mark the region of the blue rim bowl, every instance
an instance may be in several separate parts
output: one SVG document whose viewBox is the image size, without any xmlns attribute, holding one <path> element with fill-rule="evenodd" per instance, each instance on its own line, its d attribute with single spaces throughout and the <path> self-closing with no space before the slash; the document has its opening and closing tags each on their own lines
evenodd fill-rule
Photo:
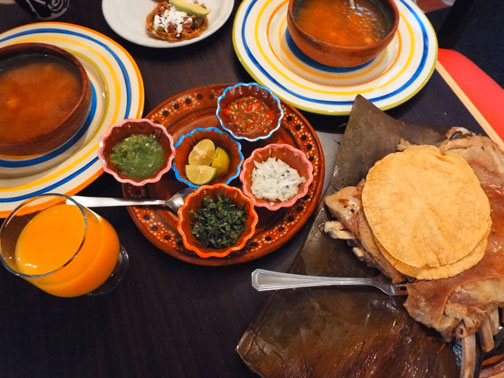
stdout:
<svg viewBox="0 0 504 378">
<path fill-rule="evenodd" d="M 239 176 L 244 158 L 241 150 L 241 146 L 240 142 L 236 140 L 229 134 L 215 127 L 210 127 L 206 128 L 197 128 L 188 133 L 181 136 L 175 144 L 175 157 L 172 166 L 176 179 L 181 182 L 192 188 L 197 188 L 201 185 L 195 185 L 188 180 L 185 174 L 185 166 L 187 163 L 189 154 L 193 147 L 202 139 L 211 139 L 214 143 L 216 147 L 221 147 L 228 153 L 230 160 L 230 166 L 226 174 L 213 180 L 209 185 L 220 183 L 228 184 Z"/>
<path fill-rule="evenodd" d="M 223 129 L 230 133 L 234 138 L 250 142 L 254 142 L 263 139 L 268 139 L 280 128 L 282 119 L 284 114 L 279 98 L 273 94 L 269 88 L 260 85 L 256 83 L 244 83 L 240 82 L 235 85 L 226 88 L 221 96 L 217 99 L 217 105 L 216 116 L 220 123 Z M 224 108 L 231 102 L 241 97 L 245 97 L 246 96 L 253 96 L 265 102 L 270 108 L 274 112 L 275 116 L 271 127 L 265 129 L 257 130 L 256 134 L 252 135 L 246 134 L 248 135 L 241 134 L 236 130 L 229 127 L 221 114 Z"/>
</svg>

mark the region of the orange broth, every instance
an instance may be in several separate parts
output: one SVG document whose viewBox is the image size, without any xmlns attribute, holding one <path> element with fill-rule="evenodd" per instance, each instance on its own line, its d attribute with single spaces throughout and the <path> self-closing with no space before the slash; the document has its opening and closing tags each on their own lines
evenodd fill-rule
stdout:
<svg viewBox="0 0 504 378">
<path fill-rule="evenodd" d="M 295 20 L 301 30 L 317 39 L 332 44 L 342 46 L 365 46 L 378 42 L 386 36 L 390 29 L 389 24 L 383 12 L 371 0 L 355 0 L 355 9 L 351 8 L 349 0 L 306 0 L 300 4 L 295 13 Z"/>
<path fill-rule="evenodd" d="M 81 81 L 70 65 L 61 59 L 56 57 L 43 55 L 28 55 L 9 59 L 0 69 L 0 142 L 8 143 L 23 142 L 53 130 L 71 111 L 77 104 L 80 97 L 81 87 Z"/>
<path fill-rule="evenodd" d="M 53 295 L 65 297 L 71 297 L 86 294 L 96 289 L 107 280 L 117 263 L 119 255 L 119 239 L 114 229 L 107 221 L 91 211 L 85 209 L 87 220 L 87 229 L 84 233 L 84 219 L 81 212 L 77 206 L 62 204 L 43 210 L 32 218 L 22 230 L 16 245 L 15 257 L 18 270 L 22 273 L 32 275 L 40 275 L 50 273 L 46 276 L 26 279 L 39 288 Z"/>
</svg>

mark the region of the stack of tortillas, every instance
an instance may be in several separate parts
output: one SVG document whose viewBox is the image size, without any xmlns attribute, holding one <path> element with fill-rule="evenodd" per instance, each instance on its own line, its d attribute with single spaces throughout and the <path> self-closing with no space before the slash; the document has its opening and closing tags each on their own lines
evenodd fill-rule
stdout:
<svg viewBox="0 0 504 378">
<path fill-rule="evenodd" d="M 365 215 L 374 235 L 375 241 L 384 257 L 401 273 L 419 279 L 436 279 L 454 276 L 477 264 L 484 256 L 491 227 L 490 206 L 489 201 L 471 167 L 462 157 L 453 152 L 441 153 L 439 149 L 433 146 L 413 146 L 402 152 L 390 154 L 375 164 L 368 173 L 362 194 L 362 203 Z"/>
</svg>

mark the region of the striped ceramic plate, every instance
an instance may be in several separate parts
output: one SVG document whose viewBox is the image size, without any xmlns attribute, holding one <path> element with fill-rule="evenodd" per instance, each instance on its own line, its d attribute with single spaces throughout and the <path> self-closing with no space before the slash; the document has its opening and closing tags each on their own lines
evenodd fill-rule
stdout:
<svg viewBox="0 0 504 378">
<path fill-rule="evenodd" d="M 411 0 L 397 0 L 397 4 L 401 15 L 398 30 L 393 40 L 386 49 L 373 60 L 365 65 L 351 68 L 335 68 L 322 65 L 305 56 L 294 44 L 288 32 L 286 19 L 288 4 L 288 0 L 243 0 L 234 20 L 233 37 L 234 49 L 240 61 L 255 80 L 271 89 L 274 93 L 285 101 L 301 109 L 316 113 L 340 115 L 349 114 L 356 94 L 361 94 L 380 108 L 387 109 L 394 107 L 406 101 L 413 96 L 422 88 L 433 73 L 437 57 L 437 40 L 433 28 L 421 10 Z"/>
<path fill-rule="evenodd" d="M 66 143 L 55 150 L 40 155 L 18 158 L 12 156 L 0 155 L 0 217 L 4 217 L 22 201 L 33 196 L 47 192 L 74 194 L 89 184 L 102 173 L 101 164 L 97 156 L 98 141 L 100 137 L 109 126 L 125 118 L 140 118 L 143 112 L 144 98 L 143 81 L 137 65 L 127 51 L 115 42 L 100 33 L 84 27 L 65 23 L 47 22 L 22 26 L 0 34 L 0 47 L 12 44 L 27 42 L 41 42 L 55 45 L 64 49 L 75 55 L 83 64 L 89 76 L 92 88 L 92 103 L 90 113 L 84 125 L 75 136 Z"/>
</svg>

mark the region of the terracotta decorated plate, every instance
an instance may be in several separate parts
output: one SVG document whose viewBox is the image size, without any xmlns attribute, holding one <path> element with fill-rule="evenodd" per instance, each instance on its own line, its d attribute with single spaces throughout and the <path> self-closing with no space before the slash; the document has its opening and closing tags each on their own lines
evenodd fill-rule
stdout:
<svg viewBox="0 0 504 378">
<path fill-rule="evenodd" d="M 287 143 L 303 151 L 312 163 L 314 179 L 306 196 L 299 200 L 291 207 L 272 212 L 263 208 L 255 208 L 259 215 L 259 221 L 255 234 L 241 251 L 234 252 L 225 258 L 200 258 L 195 253 L 185 249 L 176 229 L 177 216 L 164 207 L 131 207 L 127 209 L 137 226 L 147 239 L 164 252 L 180 260 L 199 265 L 217 266 L 235 264 L 253 260 L 266 255 L 279 248 L 298 232 L 316 208 L 320 198 L 324 180 L 325 161 L 321 145 L 315 131 L 305 118 L 291 106 L 282 103 L 284 114 L 281 128 L 269 139 L 254 143 L 242 142 L 242 151 L 246 159 L 253 150 L 271 143 Z M 215 115 L 218 98 L 228 85 L 212 85 L 192 89 L 173 96 L 162 103 L 146 116 L 154 122 L 165 125 L 176 143 L 181 136 L 198 127 L 221 127 Z M 157 183 L 140 187 L 124 184 L 122 188 L 124 197 L 143 199 L 167 199 L 185 186 L 176 180 L 172 170 Z M 241 186 L 240 182 L 237 178 L 230 185 Z"/>
</svg>

